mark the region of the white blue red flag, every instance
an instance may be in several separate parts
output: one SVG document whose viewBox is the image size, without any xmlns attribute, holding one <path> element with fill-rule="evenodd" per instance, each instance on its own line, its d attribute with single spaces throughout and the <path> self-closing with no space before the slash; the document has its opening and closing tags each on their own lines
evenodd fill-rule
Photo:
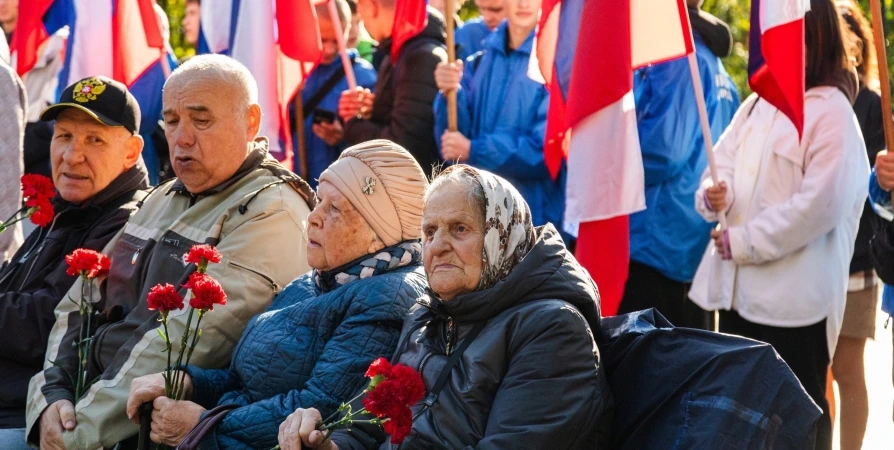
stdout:
<svg viewBox="0 0 894 450">
<path fill-rule="evenodd" d="M 634 70 L 643 66 L 684 56 L 694 50 L 684 0 L 548 0 L 544 2 L 532 68 L 535 63 L 551 95 L 544 152 L 547 166 L 554 175 L 560 170 L 564 158 L 568 160 L 565 222 L 567 231 L 578 236 L 577 256 L 593 277 L 602 292 L 604 313 L 613 314 L 623 293 L 629 258 L 629 233 L 626 216 L 645 208 L 644 177 L 632 90 Z"/>
<path fill-rule="evenodd" d="M 803 132 L 805 83 L 804 24 L 804 17 L 810 6 L 810 0 L 753 0 L 751 6 L 751 25 L 749 37 L 749 60 L 748 65 L 749 85 L 759 96 L 773 105 L 789 118 L 795 126 L 800 136 Z"/>
<path fill-rule="evenodd" d="M 252 73 L 257 82 L 259 90 L 259 100 L 263 113 L 260 135 L 270 137 L 270 153 L 288 167 L 292 167 L 293 150 L 288 118 L 288 106 L 306 77 L 320 60 L 321 46 L 314 4 L 324 2 L 307 0 L 218 0 L 202 2 L 199 52 L 226 54 L 243 63 Z"/>
</svg>

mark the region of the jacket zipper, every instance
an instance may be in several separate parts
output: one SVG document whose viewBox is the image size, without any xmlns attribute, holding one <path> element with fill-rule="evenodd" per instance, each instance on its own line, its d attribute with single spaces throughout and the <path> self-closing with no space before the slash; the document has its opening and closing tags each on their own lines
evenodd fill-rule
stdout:
<svg viewBox="0 0 894 450">
<path fill-rule="evenodd" d="M 455 344 L 457 332 L 455 320 L 451 317 L 452 318 L 448 318 L 447 325 L 447 336 L 446 355 L 450 355 L 452 351 Z"/>
<path fill-rule="evenodd" d="M 254 269 L 247 267 L 232 260 L 230 260 L 229 263 L 236 267 L 243 269 L 255 274 L 264 279 L 270 284 L 273 289 L 274 293 L 279 292 L 279 287 L 275 281 L 268 276 Z"/>
</svg>

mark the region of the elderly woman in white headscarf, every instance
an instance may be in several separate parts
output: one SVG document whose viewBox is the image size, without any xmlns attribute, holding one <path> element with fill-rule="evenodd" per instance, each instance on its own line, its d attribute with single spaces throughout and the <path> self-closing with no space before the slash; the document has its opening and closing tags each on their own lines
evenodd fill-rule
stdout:
<svg viewBox="0 0 894 450">
<path fill-rule="evenodd" d="M 599 449 L 609 446 L 612 403 L 593 333 L 598 331 L 600 317 L 597 287 L 567 249 L 552 224 L 534 229 L 528 206 L 513 186 L 496 175 L 464 165 L 453 165 L 436 178 L 427 191 L 422 226 L 425 269 L 431 296 L 412 310 L 406 322 L 395 360 L 420 371 L 426 387 L 427 399 L 413 407 L 413 427 L 400 449 L 512 449 L 516 448 Z M 328 439 L 315 429 L 322 417 L 316 409 L 298 409 L 280 428 L 279 442 L 284 450 L 305 448 L 338 449 L 390 449 L 393 445 L 380 429 L 357 424 L 349 431 L 337 431 Z"/>
<path fill-rule="evenodd" d="M 278 427 L 294 409 L 313 407 L 328 415 L 365 385 L 364 371 L 377 356 L 390 356 L 397 347 L 401 326 L 413 302 L 426 297 L 420 238 L 423 197 L 428 182 L 418 163 L 406 150 L 388 141 L 381 140 L 350 147 L 321 175 L 318 192 L 320 201 L 308 218 L 308 263 L 314 270 L 296 279 L 279 294 L 266 312 L 251 320 L 234 352 L 229 369 L 213 370 L 187 366 L 186 402 L 164 398 L 164 381 L 159 373 L 134 380 L 127 410 L 133 419 L 140 404 L 154 400 L 150 438 L 153 442 L 185 448 L 213 448 L 242 449 L 271 448 L 276 444 Z"/>
</svg>

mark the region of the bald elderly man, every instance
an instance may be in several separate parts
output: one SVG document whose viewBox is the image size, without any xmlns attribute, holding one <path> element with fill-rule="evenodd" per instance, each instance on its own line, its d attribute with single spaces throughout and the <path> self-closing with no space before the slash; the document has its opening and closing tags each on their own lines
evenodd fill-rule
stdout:
<svg viewBox="0 0 894 450">
<path fill-rule="evenodd" d="M 292 280 L 308 270 L 304 229 L 315 198 L 308 184 L 281 166 L 268 153 L 268 138 L 258 136 L 262 114 L 256 82 L 245 66 L 223 55 L 203 55 L 192 58 L 177 69 L 166 82 L 163 95 L 164 126 L 176 179 L 156 187 L 123 230 L 104 250 L 111 259 L 111 269 L 104 288 L 95 298 L 106 322 L 96 329 L 87 379 L 99 378 L 80 399 L 75 399 L 63 369 L 74 374 L 78 355 L 72 344 L 78 335 L 78 308 L 70 302 L 62 302 L 55 311 L 57 319 L 50 336 L 46 359 L 60 366 L 48 364 L 31 380 L 27 410 L 27 437 L 43 449 L 81 449 L 110 448 L 139 432 L 124 412 L 132 378 L 164 370 L 167 365 L 165 347 L 155 328 L 160 326 L 157 312 L 148 310 L 145 300 L 149 289 L 159 283 L 180 286 L 196 266 L 184 264 L 181 258 L 195 243 L 215 244 L 223 257 L 222 262 L 209 266 L 208 273 L 219 281 L 229 297 L 226 305 L 206 314 L 202 321 L 203 334 L 190 363 L 204 368 L 225 368 L 249 318 L 265 310 L 276 294 Z M 169 330 L 185 329 L 185 313 L 169 317 Z M 76 282 L 69 295 L 79 296 L 80 282 Z"/>
</svg>

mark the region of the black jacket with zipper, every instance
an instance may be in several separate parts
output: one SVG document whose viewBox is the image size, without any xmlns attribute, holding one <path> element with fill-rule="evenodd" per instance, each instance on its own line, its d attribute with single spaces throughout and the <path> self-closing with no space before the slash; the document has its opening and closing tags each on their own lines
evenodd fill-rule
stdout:
<svg viewBox="0 0 894 450">
<path fill-rule="evenodd" d="M 458 348 L 477 322 L 486 321 L 486 325 L 461 355 L 434 405 L 414 420 L 411 433 L 401 445 L 400 449 L 539 449 L 596 450 L 608 448 L 612 426 L 613 404 L 599 350 L 593 337 L 600 324 L 599 300 L 595 284 L 566 248 L 554 226 L 539 227 L 537 244 L 505 279 L 492 288 L 459 296 L 448 302 L 434 301 L 414 307 L 404 324 L 398 361 L 420 371 L 429 392 L 449 359 L 449 349 Z M 338 431 L 331 437 L 341 450 L 394 449 L 380 429 L 356 424 L 351 431 Z M 420 403 L 413 408 L 414 415 L 422 409 Z"/>
<path fill-rule="evenodd" d="M 54 310 L 77 278 L 66 274 L 65 256 L 78 248 L 101 251 L 120 230 L 137 209 L 137 204 L 144 196 L 149 184 L 147 171 L 141 162 L 119 176 L 87 202 L 76 206 L 56 196 L 53 201 L 56 214 L 52 223 L 46 228 L 38 228 L 31 233 L 17 253 L 7 262 L 0 273 L 0 343 L 0 408 L 0 428 L 21 428 L 25 426 L 25 405 L 29 379 L 42 369 L 49 333 L 55 321 Z"/>
</svg>

